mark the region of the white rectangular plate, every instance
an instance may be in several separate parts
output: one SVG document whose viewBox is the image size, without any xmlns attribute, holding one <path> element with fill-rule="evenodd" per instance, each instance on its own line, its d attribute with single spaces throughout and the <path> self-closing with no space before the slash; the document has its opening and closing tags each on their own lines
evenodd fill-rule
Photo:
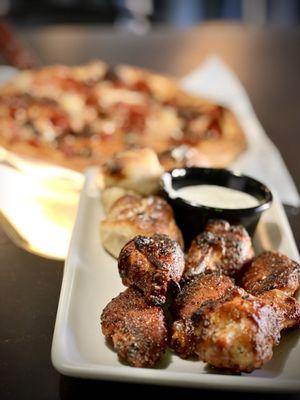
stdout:
<svg viewBox="0 0 300 400">
<path fill-rule="evenodd" d="M 63 374 L 80 377 L 182 386 L 244 390 L 300 390 L 300 371 L 299 367 L 300 351 L 299 330 L 293 330 L 283 335 L 280 345 L 275 349 L 273 359 L 261 369 L 249 374 L 233 375 L 214 372 L 201 362 L 183 360 L 169 351 L 156 369 L 138 369 L 121 364 L 115 352 L 107 346 L 100 328 L 100 317 L 102 310 L 110 300 L 124 290 L 118 272 L 116 260 L 106 253 L 102 247 L 99 236 L 99 223 L 103 216 L 98 191 L 95 184 L 96 170 L 90 169 L 86 175 L 86 181 L 82 193 L 68 257 L 66 261 L 52 347 L 52 361 L 56 369 Z M 279 202 L 274 202 L 273 206 L 263 215 L 254 240 L 256 251 L 267 250 L 278 250 L 299 262 L 299 255 L 285 214 Z"/>
</svg>

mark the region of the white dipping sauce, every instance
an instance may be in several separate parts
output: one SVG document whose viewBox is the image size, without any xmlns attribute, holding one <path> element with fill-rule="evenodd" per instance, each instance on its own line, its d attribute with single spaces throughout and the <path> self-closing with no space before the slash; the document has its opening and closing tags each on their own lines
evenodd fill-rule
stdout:
<svg viewBox="0 0 300 400">
<path fill-rule="evenodd" d="M 210 207 L 218 208 L 231 209 L 242 209 L 254 207 L 259 205 L 259 201 L 253 196 L 241 191 L 228 188 L 216 185 L 206 185 L 196 185 L 183 187 L 175 191 L 174 189 L 172 197 L 179 197 L 185 200 L 202 205 Z"/>
</svg>

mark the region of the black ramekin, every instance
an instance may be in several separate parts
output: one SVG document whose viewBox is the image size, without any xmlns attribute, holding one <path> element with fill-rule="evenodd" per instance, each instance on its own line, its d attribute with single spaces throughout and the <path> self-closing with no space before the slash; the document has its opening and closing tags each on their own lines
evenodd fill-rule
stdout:
<svg viewBox="0 0 300 400">
<path fill-rule="evenodd" d="M 223 219 L 233 224 L 240 224 L 244 226 L 252 237 L 262 213 L 270 207 L 273 197 L 271 191 L 262 183 L 248 176 L 225 169 L 190 167 L 188 168 L 179 168 L 164 173 L 161 178 L 161 190 L 163 195 L 174 210 L 175 218 L 184 236 L 186 246 L 188 246 L 192 239 L 203 230 L 206 224 L 209 219 Z M 208 184 L 217 185 L 245 192 L 255 197 L 260 202 L 257 206 L 249 208 L 237 209 L 214 208 L 197 204 L 178 197 L 172 197 L 170 193 L 172 189 L 178 189 L 187 186 L 201 184 Z"/>
</svg>

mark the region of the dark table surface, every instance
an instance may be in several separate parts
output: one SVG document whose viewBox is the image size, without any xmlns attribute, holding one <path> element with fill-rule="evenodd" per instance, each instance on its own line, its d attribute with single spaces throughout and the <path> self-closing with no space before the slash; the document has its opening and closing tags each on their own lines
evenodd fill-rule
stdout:
<svg viewBox="0 0 300 400">
<path fill-rule="evenodd" d="M 169 29 L 157 29 L 145 37 L 94 27 L 70 26 L 59 26 L 19 30 L 22 40 L 36 51 L 42 64 L 57 63 L 75 64 L 99 57 L 110 63 L 126 62 L 150 68 L 180 77 L 199 65 L 208 55 L 217 54 L 231 67 L 246 88 L 258 117 L 267 133 L 279 148 L 299 189 L 300 183 L 299 153 L 300 145 L 299 129 L 300 121 L 300 29 L 265 29 L 226 23 L 210 23 L 188 31 L 177 32 Z M 120 393 L 140 398 L 147 395 L 177 398 L 211 395 L 211 392 L 196 390 L 83 380 L 61 376 L 51 365 L 50 354 L 52 337 L 63 272 L 63 263 L 40 258 L 16 247 L 0 228 L 0 399 L 67 399 L 101 397 L 108 391 L 109 396 Z M 289 218 L 297 243 L 300 243 L 300 218 L 294 213 L 289 213 Z M 231 398 L 270 398 L 269 394 L 248 394 L 230 393 Z M 300 398 L 296 393 L 290 398 Z"/>
</svg>

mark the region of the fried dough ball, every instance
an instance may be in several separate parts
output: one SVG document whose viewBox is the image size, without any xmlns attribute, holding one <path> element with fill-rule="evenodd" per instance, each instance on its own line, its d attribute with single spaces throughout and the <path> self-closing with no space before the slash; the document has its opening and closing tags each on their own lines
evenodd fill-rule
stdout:
<svg viewBox="0 0 300 400">
<path fill-rule="evenodd" d="M 231 225 L 227 222 L 223 220 L 212 220 L 207 225 L 204 232 L 200 234 L 194 239 L 188 252 L 186 267 L 184 277 L 189 278 L 194 275 L 216 271 L 226 275 L 233 276 L 247 263 L 253 258 L 254 253 L 250 237 L 245 229 L 240 225 Z"/>
<path fill-rule="evenodd" d="M 299 286 L 300 280 L 300 265 L 286 256 L 277 252 L 268 251 L 261 254 L 254 259 L 250 266 L 244 274 L 241 280 L 241 285 L 245 290 L 254 295 L 258 295 L 270 290 L 278 289 L 289 295 L 293 295 Z"/>
<path fill-rule="evenodd" d="M 250 295 L 240 288 L 234 289 L 221 299 L 203 306 L 193 315 L 192 320 L 194 325 L 195 345 L 195 351 L 200 360 L 204 361 L 217 368 L 229 370 L 235 372 L 250 372 L 257 368 L 261 367 L 272 358 L 273 352 L 273 347 L 279 342 L 280 334 L 280 321 L 274 308 L 265 303 L 262 299 Z"/>
<path fill-rule="evenodd" d="M 102 170 L 105 188 L 114 187 L 120 187 L 127 190 L 131 190 L 142 195 L 146 195 L 155 194 L 159 187 L 159 181 L 160 177 L 164 171 L 155 152 L 149 148 L 143 148 L 141 149 L 132 149 L 115 154 L 103 165 Z"/>
<path fill-rule="evenodd" d="M 118 261 L 118 266 L 120 275 L 125 286 L 136 286 L 142 291 L 147 301 L 152 304 L 161 305 L 165 303 L 168 292 L 172 285 L 178 285 L 184 270 L 184 255 L 178 243 L 165 235 L 156 234 L 152 236 L 137 236 L 124 246 L 120 253 Z"/>
<path fill-rule="evenodd" d="M 138 195 L 126 194 L 114 202 L 110 207 L 107 215 L 105 219 L 100 222 L 100 234 L 104 248 L 112 255 L 117 258 L 123 246 L 134 237 L 138 235 L 146 235 L 150 236 L 157 233 L 167 235 L 172 239 L 177 241 L 183 248 L 183 240 L 181 232 L 176 224 L 174 217 L 173 210 L 165 200 L 157 196 L 151 196 L 144 198 Z"/>
<path fill-rule="evenodd" d="M 112 341 L 113 346 L 119 357 L 130 365 L 136 367 L 153 367 L 161 358 L 165 352 L 167 347 L 167 330 L 165 317 L 161 308 L 147 304 L 142 294 L 136 288 L 129 288 L 121 293 L 108 304 L 103 311 L 101 317 L 101 321 L 102 331 L 106 338 Z"/>
<path fill-rule="evenodd" d="M 132 191 L 120 187 L 114 186 L 116 187 L 111 187 L 103 189 L 101 192 L 101 200 L 105 213 L 108 214 L 110 209 L 114 204 L 117 200 L 126 195 L 131 195 L 135 196 L 137 194 Z"/>
<path fill-rule="evenodd" d="M 206 275 L 202 274 L 198 275 L 193 278 L 184 285 L 182 290 L 176 297 L 173 303 L 172 308 L 173 315 L 177 319 L 173 324 L 172 329 L 171 346 L 181 357 L 186 358 L 190 357 L 194 355 L 194 342 L 193 325 L 191 319 L 193 313 L 203 305 L 213 300 L 219 299 L 235 286 L 233 282 L 228 276 L 226 276 L 214 273 Z"/>
</svg>

